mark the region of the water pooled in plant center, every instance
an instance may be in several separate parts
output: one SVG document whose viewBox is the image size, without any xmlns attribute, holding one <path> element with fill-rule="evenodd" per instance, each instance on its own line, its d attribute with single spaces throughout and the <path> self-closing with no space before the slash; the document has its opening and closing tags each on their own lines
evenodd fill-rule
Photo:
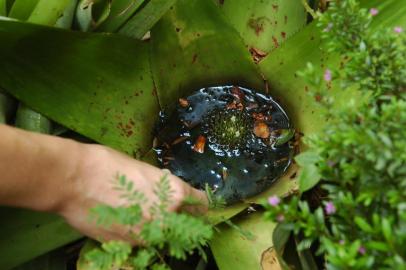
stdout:
<svg viewBox="0 0 406 270">
<path fill-rule="evenodd" d="M 262 192 L 274 183 L 286 170 L 290 164 L 293 152 L 291 141 L 294 133 L 288 117 L 280 105 L 273 100 L 270 96 L 237 86 L 220 86 L 200 89 L 187 97 L 179 99 L 176 105 L 176 109 L 169 116 L 162 113 L 156 131 L 156 145 L 155 149 L 162 167 L 166 168 L 198 189 L 205 189 L 206 182 L 214 190 L 214 194 L 223 197 L 228 204 L 237 202 Z"/>
</svg>

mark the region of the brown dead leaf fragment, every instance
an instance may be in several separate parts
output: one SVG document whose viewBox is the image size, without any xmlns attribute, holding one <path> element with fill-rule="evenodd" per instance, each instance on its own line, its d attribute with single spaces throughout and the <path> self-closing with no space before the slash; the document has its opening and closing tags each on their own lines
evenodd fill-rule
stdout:
<svg viewBox="0 0 406 270">
<path fill-rule="evenodd" d="M 240 101 L 242 101 L 244 99 L 245 95 L 241 90 L 239 87 L 235 86 L 233 86 L 231 90 L 231 94 L 237 99 Z"/>
<path fill-rule="evenodd" d="M 189 106 L 189 104 L 188 100 L 183 98 L 179 98 L 179 103 L 181 107 L 185 107 L 184 108 Z"/>
<path fill-rule="evenodd" d="M 254 125 L 253 133 L 258 137 L 264 139 L 265 139 L 269 138 L 270 134 L 270 131 L 268 126 L 265 122 L 261 121 L 256 121 Z"/>
<path fill-rule="evenodd" d="M 267 53 L 261 50 L 254 47 L 252 47 L 249 49 L 249 53 L 250 52 L 254 62 L 257 63 L 259 63 L 263 58 L 267 56 Z"/>
<path fill-rule="evenodd" d="M 238 102 L 236 102 L 235 100 L 231 102 L 232 103 L 227 104 L 226 109 L 234 109 L 243 110 L 244 106 L 242 103 Z"/>
<path fill-rule="evenodd" d="M 205 144 L 206 142 L 206 138 L 204 136 L 200 135 L 199 135 L 195 143 L 192 148 L 195 152 L 202 153 L 204 153 Z"/>
<path fill-rule="evenodd" d="M 253 111 L 252 116 L 255 120 L 264 121 L 270 121 L 272 118 L 272 116 L 268 115 L 270 116 L 265 115 L 261 113 L 258 113 L 254 112 Z"/>
<path fill-rule="evenodd" d="M 281 270 L 282 268 L 277 258 L 277 255 L 275 249 L 272 247 L 263 252 L 261 258 L 261 266 L 262 270 Z"/>
</svg>

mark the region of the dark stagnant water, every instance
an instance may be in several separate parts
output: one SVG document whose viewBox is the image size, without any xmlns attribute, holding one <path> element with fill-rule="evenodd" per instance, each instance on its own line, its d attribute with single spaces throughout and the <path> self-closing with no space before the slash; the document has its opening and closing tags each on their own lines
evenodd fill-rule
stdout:
<svg viewBox="0 0 406 270">
<path fill-rule="evenodd" d="M 291 142 L 294 133 L 288 117 L 283 108 L 268 95 L 244 88 L 235 86 L 220 86 L 200 89 L 189 96 L 178 100 L 175 111 L 168 115 L 161 112 L 160 121 L 157 125 L 155 137 L 157 144 L 155 148 L 161 165 L 193 186 L 204 190 L 206 183 L 214 190 L 214 194 L 223 197 L 229 205 L 245 199 L 263 191 L 272 185 L 286 170 L 290 164 L 293 153 Z"/>
</svg>

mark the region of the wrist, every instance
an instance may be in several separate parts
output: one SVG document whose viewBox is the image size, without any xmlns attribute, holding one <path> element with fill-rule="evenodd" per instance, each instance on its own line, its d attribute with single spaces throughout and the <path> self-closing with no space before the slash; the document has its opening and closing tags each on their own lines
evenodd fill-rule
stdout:
<svg viewBox="0 0 406 270">
<path fill-rule="evenodd" d="M 48 190 L 54 195 L 45 206 L 45 209 L 40 209 L 44 211 L 54 212 L 59 214 L 63 212 L 63 209 L 67 207 L 73 199 L 74 201 L 80 189 L 80 184 L 84 169 L 86 166 L 88 158 L 90 154 L 90 145 L 81 143 L 68 139 L 63 139 L 61 150 L 60 152 L 64 157 L 59 159 L 60 161 L 53 170 L 53 174 L 50 174 L 50 178 L 45 181 L 49 183 Z"/>
</svg>

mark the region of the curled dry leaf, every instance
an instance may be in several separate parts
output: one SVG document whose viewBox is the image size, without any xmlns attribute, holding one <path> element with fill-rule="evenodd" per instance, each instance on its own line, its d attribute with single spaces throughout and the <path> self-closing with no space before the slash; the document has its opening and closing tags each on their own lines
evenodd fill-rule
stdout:
<svg viewBox="0 0 406 270">
<path fill-rule="evenodd" d="M 277 258 L 277 255 L 275 249 L 272 247 L 263 252 L 261 258 L 261 268 L 264 270 L 281 270 L 282 268 Z"/>
<path fill-rule="evenodd" d="M 268 126 L 265 122 L 261 121 L 256 121 L 254 125 L 253 133 L 256 134 L 254 135 L 263 139 L 265 139 L 269 138 L 270 134 L 270 131 Z"/>
<path fill-rule="evenodd" d="M 204 136 L 200 135 L 199 135 L 195 143 L 192 148 L 195 152 L 202 153 L 204 153 L 205 144 L 206 142 L 206 138 Z"/>
<path fill-rule="evenodd" d="M 185 107 L 184 108 L 189 106 L 189 104 L 188 100 L 183 98 L 179 98 L 179 103 L 181 107 Z"/>
</svg>

